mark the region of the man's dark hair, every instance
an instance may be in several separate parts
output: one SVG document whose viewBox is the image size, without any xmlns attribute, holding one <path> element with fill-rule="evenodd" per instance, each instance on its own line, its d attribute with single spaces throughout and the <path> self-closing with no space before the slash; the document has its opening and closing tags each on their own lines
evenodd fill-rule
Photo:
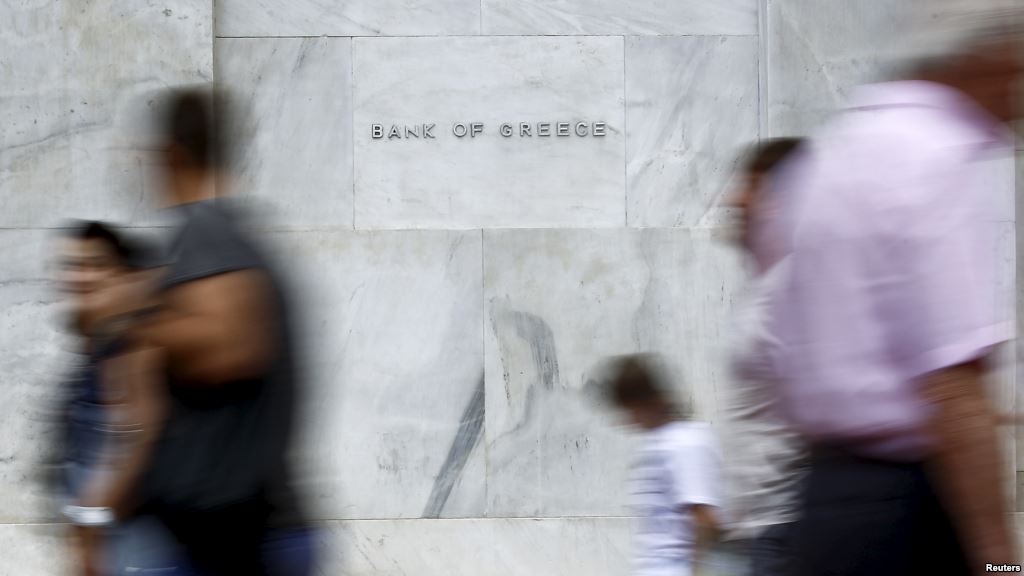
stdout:
<svg viewBox="0 0 1024 576">
<path fill-rule="evenodd" d="M 149 250 L 141 241 L 127 238 L 110 225 L 99 221 L 75 221 L 65 229 L 64 236 L 74 240 L 99 240 L 111 247 L 120 265 L 132 268 L 141 268 L 146 266 L 150 257 Z"/>
<path fill-rule="evenodd" d="M 743 163 L 743 169 L 748 174 L 761 174 L 770 172 L 788 157 L 802 145 L 804 139 L 796 138 L 776 138 L 763 141 L 753 146 Z"/>
<path fill-rule="evenodd" d="M 228 111 L 225 97 L 211 87 L 196 87 L 176 90 L 170 93 L 167 99 L 163 127 L 165 141 L 184 156 L 183 160 L 195 167 L 203 169 L 215 169 L 225 167 L 227 159 L 227 148 L 223 129 L 224 117 Z"/>
<path fill-rule="evenodd" d="M 625 408 L 638 406 L 661 405 L 668 409 L 673 408 L 673 403 L 654 367 L 651 358 L 646 355 L 636 354 L 621 357 L 615 360 L 612 366 L 611 375 L 608 390 L 608 396 L 611 403 L 618 408 Z"/>
</svg>

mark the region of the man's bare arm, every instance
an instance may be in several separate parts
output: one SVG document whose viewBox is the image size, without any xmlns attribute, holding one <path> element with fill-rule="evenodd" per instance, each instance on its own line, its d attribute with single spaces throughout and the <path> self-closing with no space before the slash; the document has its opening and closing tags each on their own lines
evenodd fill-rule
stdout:
<svg viewBox="0 0 1024 576">
<path fill-rule="evenodd" d="M 981 361 L 956 366 L 927 375 L 923 383 L 926 398 L 935 410 L 929 427 L 938 444 L 938 450 L 931 462 L 931 470 L 954 521 L 972 568 L 976 573 L 983 574 L 985 563 L 1000 564 L 1016 563 L 1001 477 L 1002 471 L 995 415 L 984 390 L 983 379 L 984 370 Z"/>
<path fill-rule="evenodd" d="M 274 352 L 271 301 L 268 280 L 263 272 L 258 270 L 243 270 L 213 276 L 185 283 L 170 290 L 166 295 L 163 311 L 155 316 L 140 333 L 148 345 L 165 349 L 176 372 L 192 381 L 213 385 L 259 375 L 270 365 Z"/>
</svg>

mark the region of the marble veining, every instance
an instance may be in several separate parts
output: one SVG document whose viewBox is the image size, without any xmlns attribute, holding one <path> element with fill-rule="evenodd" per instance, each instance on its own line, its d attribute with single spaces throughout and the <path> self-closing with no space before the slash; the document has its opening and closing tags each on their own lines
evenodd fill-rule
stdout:
<svg viewBox="0 0 1024 576">
<path fill-rule="evenodd" d="M 263 39 L 218 39 L 215 45 L 218 65 L 218 80 L 227 87 L 239 111 L 229 133 L 238 146 L 233 154 L 236 161 L 233 177 L 235 195 L 263 207 L 269 225 L 292 228 L 332 226 L 350 228 L 352 224 L 352 171 L 351 38 L 267 38 Z"/>
<path fill-rule="evenodd" d="M 0 6 L 0 42 L 4 47 L 0 77 L 0 151 L 0 196 L 4 198 L 0 227 L 54 226 L 68 216 L 87 216 L 146 223 L 155 221 L 150 214 L 156 199 L 146 195 L 145 166 L 152 161 L 133 141 L 137 127 L 126 121 L 123 113 L 154 90 L 178 84 L 212 80 L 212 7 L 204 0 L 183 0 L 170 7 L 152 0 L 119 4 L 116 8 L 104 3 L 84 3 L 71 0 Z"/>
<path fill-rule="evenodd" d="M 916 59 L 920 55 L 934 56 L 951 47 L 962 35 L 965 28 L 978 23 L 980 18 L 1020 6 L 1015 0 L 885 0 L 871 3 L 870 8 L 843 0 L 771 0 L 767 5 L 768 30 L 764 57 L 767 63 L 767 117 L 765 123 L 767 135 L 778 136 L 809 134 L 836 110 L 847 102 L 853 89 L 860 84 L 908 76 Z"/>
<path fill-rule="evenodd" d="M 57 514 L 45 476 L 57 445 L 56 430 L 52 418 L 55 399 L 73 361 L 73 341 L 61 327 L 64 320 L 58 288 L 53 281 L 55 241 L 51 233 L 39 230 L 0 230 L 0 242 L 4 247 L 0 257 L 0 347 L 4 352 L 0 357 L 0 522 L 16 523 L 49 520 Z"/>
<path fill-rule="evenodd" d="M 631 525 L 628 519 L 608 518 L 511 519 L 482 518 L 474 519 L 329 522 L 325 525 L 323 537 L 325 545 L 321 569 L 324 573 L 369 576 L 384 574 L 399 576 L 560 576 L 574 574 L 614 576 L 628 573 Z"/>
<path fill-rule="evenodd" d="M 416 0 L 292 0 L 286 3 L 270 0 L 218 0 L 216 4 L 217 14 L 217 36 L 224 37 L 294 36 L 376 36 L 467 35 L 479 33 L 479 0 L 434 0 L 427 2 Z"/>
<path fill-rule="evenodd" d="M 487 391 L 488 516 L 624 515 L 624 480 L 632 439 L 587 384 L 606 356 L 641 351 L 664 353 L 680 398 L 695 407 L 698 417 L 715 420 L 717 389 L 722 382 L 732 294 L 742 282 L 738 256 L 716 232 L 678 229 L 624 230 L 492 231 L 485 232 L 485 289 L 488 324 L 485 359 Z"/>
<path fill-rule="evenodd" d="M 480 440 L 483 432 L 485 403 L 485 388 L 482 374 L 480 380 L 460 420 L 459 427 L 440 472 L 435 480 L 428 502 L 423 514 L 423 518 L 440 518 L 456 482 L 460 477 L 472 452 Z"/>
<path fill-rule="evenodd" d="M 742 37 L 632 37 L 627 39 L 626 50 L 628 221 L 634 227 L 714 226 L 722 224 L 722 206 L 740 156 L 746 147 L 758 140 L 758 104 L 757 39 Z"/>
<path fill-rule="evenodd" d="M 482 356 L 482 301 L 481 240 L 479 232 L 421 231 L 356 232 L 346 231 L 277 232 L 270 237 L 287 272 L 294 280 L 301 319 L 301 347 L 309 380 L 295 455 L 312 512 L 320 519 L 476 516 L 483 513 L 484 455 L 479 439 L 483 425 Z"/>
<path fill-rule="evenodd" d="M 757 35 L 758 0 L 717 0 L 710 2 L 699 0 L 635 0 L 628 3 L 628 7 L 617 0 L 483 0 L 483 33 L 488 34 L 522 34 L 659 35 Z"/>
</svg>

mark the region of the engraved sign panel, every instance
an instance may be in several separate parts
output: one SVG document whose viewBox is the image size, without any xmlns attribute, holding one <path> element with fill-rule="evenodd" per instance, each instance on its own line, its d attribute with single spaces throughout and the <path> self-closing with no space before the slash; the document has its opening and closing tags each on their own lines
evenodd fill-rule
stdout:
<svg viewBox="0 0 1024 576">
<path fill-rule="evenodd" d="M 623 46 L 621 38 L 463 37 L 459 38 L 359 38 L 354 43 L 355 202 L 357 228 L 587 227 L 624 225 Z"/>
</svg>

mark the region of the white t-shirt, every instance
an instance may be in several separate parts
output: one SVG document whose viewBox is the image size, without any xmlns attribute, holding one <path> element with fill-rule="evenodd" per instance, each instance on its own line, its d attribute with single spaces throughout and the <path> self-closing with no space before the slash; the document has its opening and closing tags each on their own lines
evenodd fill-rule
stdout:
<svg viewBox="0 0 1024 576">
<path fill-rule="evenodd" d="M 672 422 L 652 431 L 645 432 L 642 446 L 634 463 L 630 480 L 633 512 L 638 518 L 635 536 L 634 576 L 688 576 L 692 571 L 692 559 L 695 540 L 693 517 L 687 507 L 697 504 L 719 506 L 719 480 L 720 458 L 711 428 L 706 422 Z"/>
</svg>

